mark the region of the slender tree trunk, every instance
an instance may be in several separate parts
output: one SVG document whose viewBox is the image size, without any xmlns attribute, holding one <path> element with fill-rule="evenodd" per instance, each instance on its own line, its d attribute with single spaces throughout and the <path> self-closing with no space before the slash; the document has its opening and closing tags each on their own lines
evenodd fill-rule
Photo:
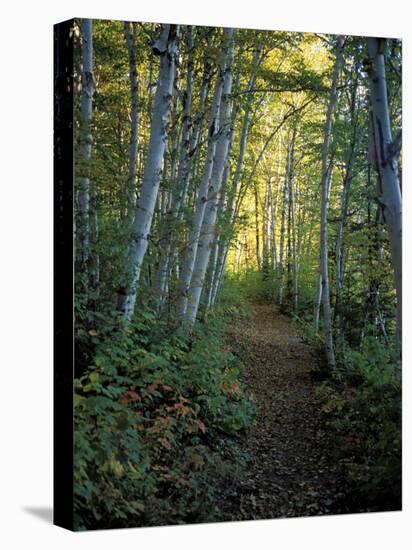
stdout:
<svg viewBox="0 0 412 550">
<path fill-rule="evenodd" d="M 133 240 L 129 254 L 129 262 L 128 285 L 123 293 L 119 292 L 118 309 L 123 312 L 125 320 L 131 320 L 134 311 L 142 264 L 148 247 L 148 241 L 162 173 L 162 166 L 168 130 L 168 123 L 171 106 L 176 67 L 178 26 L 170 25 L 163 25 L 160 38 L 153 47 L 154 52 L 160 56 L 160 65 L 151 128 L 151 132 L 141 192 L 137 205 L 133 226 Z"/>
<path fill-rule="evenodd" d="M 320 271 L 319 274 L 317 287 L 317 291 L 315 303 L 314 314 L 314 328 L 316 333 L 319 332 L 320 311 L 322 304 L 322 274 Z M 328 202 L 329 200 L 329 195 L 331 187 L 331 182 L 330 184 L 332 173 L 329 169 L 327 186 L 328 190 Z M 310 241 L 309 244 L 310 246 Z"/>
<path fill-rule="evenodd" d="M 288 211 L 289 215 L 288 222 L 288 281 L 290 301 L 294 311 L 297 312 L 298 300 L 297 271 L 297 256 L 296 233 L 295 193 L 294 171 L 295 169 L 295 146 L 297 131 L 296 126 L 294 126 L 290 142 L 288 146 L 288 161 L 287 174 L 289 197 L 288 195 L 289 206 Z"/>
<path fill-rule="evenodd" d="M 265 194 L 262 211 L 262 271 L 267 274 L 269 266 L 269 251 L 270 243 L 269 216 L 270 212 L 269 207 L 269 188 L 267 180 L 266 181 Z"/>
<path fill-rule="evenodd" d="M 128 175 L 126 193 L 126 219 L 132 223 L 133 215 L 135 210 L 137 193 L 137 169 L 138 147 L 138 130 L 139 126 L 138 113 L 138 89 L 139 85 L 136 60 L 136 47 L 137 23 L 124 22 L 124 30 L 128 53 L 129 63 L 130 94 L 131 100 L 130 125 L 129 162 Z"/>
<path fill-rule="evenodd" d="M 226 220 L 226 224 L 223 224 L 223 213 L 225 209 L 225 204 L 230 202 L 230 198 L 227 200 L 229 183 L 231 172 L 231 157 L 233 149 L 235 134 L 239 112 L 239 106 L 236 97 L 232 102 L 231 133 L 221 185 L 222 191 L 218 207 L 217 220 L 221 222 L 220 233 L 216 235 L 212 248 L 212 262 L 213 268 L 211 271 L 211 276 L 208 283 L 208 296 L 206 304 L 206 309 L 210 309 L 214 304 L 218 290 L 222 265 L 224 260 L 225 246 L 225 242 L 230 242 L 231 235 L 226 235 L 225 230 L 230 224 L 230 220 Z M 239 59 L 239 68 L 234 92 L 236 95 L 239 91 L 241 72 L 240 70 L 241 64 Z M 238 57 L 241 59 L 241 55 Z"/>
<path fill-rule="evenodd" d="M 331 182 L 330 174 L 331 170 L 329 163 L 329 151 L 331 138 L 332 120 L 333 114 L 337 101 L 337 86 L 343 54 L 343 49 L 344 41 L 343 36 L 338 35 L 336 45 L 336 58 L 332 77 L 332 81 L 326 119 L 324 140 L 322 158 L 322 171 L 321 188 L 322 192 L 321 207 L 320 255 L 320 267 L 322 294 L 323 316 L 323 321 L 325 340 L 325 348 L 327 361 L 330 368 L 334 368 L 336 364 L 333 340 L 332 316 L 331 311 L 329 278 L 328 257 L 327 224 L 327 217 L 329 205 L 329 194 Z"/>
<path fill-rule="evenodd" d="M 213 174 L 217 141 L 222 130 L 219 124 L 219 116 L 223 90 L 225 79 L 225 75 L 227 56 L 227 44 L 228 38 L 226 32 L 223 47 L 223 51 L 220 62 L 219 74 L 216 83 L 209 123 L 209 135 L 205 166 L 203 175 L 197 197 L 196 207 L 190 232 L 182 271 L 177 308 L 179 317 L 184 317 L 186 313 L 188 302 L 188 295 L 192 279 L 201 229 L 208 199 L 208 192 Z"/>
<path fill-rule="evenodd" d="M 289 155 L 289 143 L 288 146 L 288 150 L 286 162 L 286 167 L 284 179 L 283 196 L 282 212 L 281 216 L 280 241 L 279 266 L 278 279 L 278 300 L 279 306 L 283 304 L 284 277 L 285 265 L 285 245 L 286 223 L 286 217 L 288 205 L 288 177 Z"/>
<path fill-rule="evenodd" d="M 80 126 L 79 137 L 79 152 L 78 159 L 81 164 L 81 170 L 82 175 L 78 181 L 78 202 L 79 216 L 77 225 L 78 239 L 78 244 L 76 257 L 78 262 L 78 271 L 84 278 L 84 284 L 87 285 L 88 277 L 88 268 L 90 237 L 90 181 L 88 173 L 90 169 L 88 165 L 92 155 L 92 116 L 94 85 L 93 60 L 93 24 L 91 19 L 83 19 L 81 24 L 82 46 L 82 85 Z"/>
<path fill-rule="evenodd" d="M 207 292 L 206 310 L 210 309 L 213 303 L 214 292 L 216 281 L 216 276 L 217 264 L 219 252 L 220 245 L 219 244 L 219 236 L 217 236 L 213 245 L 210 260 L 210 266 L 209 264 L 210 272 L 209 282 Z"/>
<path fill-rule="evenodd" d="M 367 42 L 369 55 L 368 70 L 373 120 L 373 134 L 375 165 L 379 176 L 380 194 L 384 210 L 384 216 L 388 231 L 397 298 L 397 332 L 399 347 L 401 347 L 402 337 L 402 203 L 398 165 L 398 158 L 400 146 L 392 138 L 385 70 L 385 60 L 386 40 L 378 38 L 368 38 Z"/>
<path fill-rule="evenodd" d="M 278 207 L 279 189 L 278 187 L 276 191 L 275 200 L 273 198 L 273 194 L 272 178 L 269 179 L 270 207 L 271 232 L 272 250 L 272 256 L 271 254 L 272 262 L 272 267 L 275 271 L 278 266 L 278 259 L 277 236 L 277 213 Z"/>
<path fill-rule="evenodd" d="M 95 310 L 98 299 L 100 278 L 100 261 L 99 254 L 97 249 L 99 237 L 99 226 L 98 211 L 96 181 L 90 181 L 90 245 L 89 268 L 90 289 L 92 292 L 93 296 L 88 298 L 91 300 L 91 305 Z"/>
<path fill-rule="evenodd" d="M 228 224 L 233 227 L 237 216 L 235 208 L 235 203 L 243 172 L 246 151 L 249 138 L 251 123 L 251 113 L 252 91 L 255 85 L 258 69 L 263 59 L 262 49 L 258 48 L 254 56 L 252 73 L 249 79 L 246 91 L 247 97 L 242 125 L 239 150 L 234 177 L 229 195 L 227 209 L 229 213 L 229 219 Z M 216 272 L 215 288 L 212 300 L 213 305 L 218 292 L 222 285 L 227 262 L 228 254 L 232 236 L 231 233 L 228 237 L 224 238 L 220 246 L 220 250 Z M 232 140 L 233 142 L 234 133 L 232 133 Z M 238 83 L 237 88 L 240 88 Z"/>
<path fill-rule="evenodd" d="M 193 92 L 194 70 L 193 50 L 194 46 L 193 32 L 193 28 L 189 26 L 186 33 L 186 49 L 188 53 L 188 57 L 186 87 L 183 97 L 182 133 L 180 147 L 180 153 L 177 174 L 177 178 L 174 169 L 171 174 L 171 180 L 176 183 L 177 188 L 174 194 L 171 194 L 172 203 L 169 207 L 165 229 L 166 234 L 163 240 L 163 252 L 160 258 L 158 270 L 158 285 L 160 293 L 158 307 L 160 311 L 166 295 L 166 287 L 171 265 L 175 256 L 175 245 L 174 238 L 181 212 L 188 188 L 190 176 L 190 142 L 192 126 L 192 98 Z"/>
<path fill-rule="evenodd" d="M 250 127 L 250 105 L 248 102 L 245 112 L 242 127 L 240 142 L 240 148 L 239 155 L 237 159 L 236 168 L 230 193 L 227 207 L 229 214 L 229 223 L 232 227 L 234 225 L 236 216 L 235 211 L 235 202 L 240 182 L 242 177 L 246 150 L 249 137 Z M 220 256 L 218 260 L 217 273 L 218 273 L 215 288 L 213 302 L 222 283 L 227 261 L 231 238 L 230 236 L 225 238 L 221 248 Z M 255 78 L 251 78 L 249 82 L 249 88 L 251 89 L 254 84 Z"/>
<path fill-rule="evenodd" d="M 181 155 L 177 177 L 178 188 L 171 213 L 170 227 L 166 238 L 168 243 L 163 265 L 158 268 L 163 272 L 163 284 L 168 273 L 176 272 L 176 280 L 180 279 L 180 269 L 176 262 L 180 261 L 177 251 L 178 241 L 176 237 L 176 233 L 180 228 L 183 215 L 183 206 L 188 194 L 189 185 L 195 171 L 195 156 L 199 143 L 204 115 L 204 111 L 199 114 L 193 122 L 191 113 L 192 107 L 192 90 L 194 78 L 193 47 L 193 37 L 191 31 L 188 36 L 189 57 L 187 83 L 184 105 L 183 135 L 181 147 Z M 199 103 L 201 106 L 205 105 L 210 85 L 211 71 L 211 65 L 207 61 L 204 66 L 204 76 L 200 94 L 200 99 Z"/>
<path fill-rule="evenodd" d="M 214 236 L 218 205 L 224 168 L 227 160 L 228 150 L 231 137 L 230 96 L 232 87 L 233 73 L 234 43 L 234 29 L 225 29 L 225 41 L 227 49 L 227 63 L 224 78 L 224 83 L 222 97 L 222 104 L 220 116 L 220 134 L 217 143 L 210 186 L 208 190 L 206 211 L 203 219 L 202 230 L 200 235 L 191 284 L 189 292 L 186 317 L 189 322 L 193 324 L 196 318 L 208 263 Z"/>
<path fill-rule="evenodd" d="M 292 174 L 289 185 L 290 193 L 291 224 L 292 249 L 293 263 L 293 271 L 292 294 L 292 298 L 293 308 L 296 314 L 298 307 L 298 268 L 297 247 L 296 224 L 295 199 L 295 195 L 293 175 Z"/>
<path fill-rule="evenodd" d="M 348 158 L 345 164 L 345 174 L 343 182 L 342 200 L 341 207 L 341 216 L 338 227 L 335 250 L 336 254 L 336 262 L 335 266 L 336 272 L 336 288 L 335 311 L 335 318 L 336 326 L 341 334 L 342 328 L 341 304 L 345 273 L 345 257 L 344 236 L 347 224 L 351 185 L 352 181 L 354 163 L 357 151 L 358 139 L 358 110 L 357 101 L 358 79 L 357 71 L 355 74 L 351 97 L 351 113 L 350 122 L 353 129 Z"/>
<path fill-rule="evenodd" d="M 253 189 L 254 189 L 255 221 L 255 251 L 256 257 L 257 267 L 260 272 L 261 269 L 260 243 L 259 217 L 259 207 L 258 194 L 257 183 L 255 180 Z"/>
<path fill-rule="evenodd" d="M 320 273 L 318 276 L 317 285 L 317 289 L 315 302 L 314 313 L 314 329 L 317 334 L 319 331 L 319 326 L 320 312 L 322 300 L 322 276 Z"/>
<path fill-rule="evenodd" d="M 336 289 L 335 312 L 335 318 L 337 326 L 340 327 L 341 319 L 341 298 L 344 281 L 345 271 L 345 255 L 344 242 L 343 240 L 348 219 L 348 213 L 353 166 L 353 157 L 352 153 L 347 165 L 343 185 L 341 212 L 341 217 L 338 226 L 335 253 L 336 251 L 336 262 L 335 266 L 336 272 Z"/>
</svg>

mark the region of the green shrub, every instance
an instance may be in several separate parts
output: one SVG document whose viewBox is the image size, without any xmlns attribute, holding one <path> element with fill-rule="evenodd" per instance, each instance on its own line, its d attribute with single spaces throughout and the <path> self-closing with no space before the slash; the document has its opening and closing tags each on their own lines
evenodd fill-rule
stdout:
<svg viewBox="0 0 412 550">
<path fill-rule="evenodd" d="M 231 275 L 232 280 L 237 283 L 244 300 L 254 302 L 259 301 L 268 302 L 273 302 L 274 298 L 275 280 L 275 275 L 273 271 L 268 268 L 266 271 L 258 271 L 250 269 L 240 273 Z"/>
<path fill-rule="evenodd" d="M 399 373 L 399 361 L 396 351 L 378 341 L 376 338 L 366 337 L 358 351 L 343 347 L 339 356 L 340 361 L 332 380 L 323 387 L 326 399 L 323 410 L 336 436 L 340 455 L 346 464 L 353 483 L 353 498 L 361 501 L 369 510 L 390 509 L 399 509 L 401 505 L 401 388 Z"/>
<path fill-rule="evenodd" d="M 140 311 L 132 324 L 121 331 L 115 315 L 96 321 L 96 327 L 81 337 L 92 341 L 87 345 L 87 356 L 94 358 L 85 371 L 76 381 L 75 402 L 75 516 L 77 529 L 145 525 L 158 525 L 212 520 L 218 518 L 214 497 L 219 485 L 236 473 L 242 462 L 230 441 L 231 435 L 247 427 L 253 416 L 253 407 L 241 381 L 241 363 L 224 347 L 222 322 L 212 318 L 196 326 L 190 335 L 184 328 L 177 329 L 157 320 L 149 311 Z"/>
</svg>

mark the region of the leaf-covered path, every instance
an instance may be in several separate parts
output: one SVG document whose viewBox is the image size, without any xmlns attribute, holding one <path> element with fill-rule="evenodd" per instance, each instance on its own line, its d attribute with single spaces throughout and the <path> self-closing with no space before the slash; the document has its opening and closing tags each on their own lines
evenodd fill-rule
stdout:
<svg viewBox="0 0 412 550">
<path fill-rule="evenodd" d="M 253 304 L 254 321 L 234 328 L 230 335 L 233 345 L 233 351 L 241 356 L 244 363 L 246 380 L 256 400 L 257 412 L 256 422 L 249 430 L 243 443 L 248 459 L 244 475 L 228 490 L 223 508 L 233 520 L 319 515 L 345 512 L 345 478 L 339 464 L 333 456 L 333 446 L 328 439 L 320 412 L 321 402 L 317 389 L 317 385 L 310 373 L 318 360 L 316 352 L 301 336 L 293 320 L 278 312 L 272 305 Z"/>
</svg>

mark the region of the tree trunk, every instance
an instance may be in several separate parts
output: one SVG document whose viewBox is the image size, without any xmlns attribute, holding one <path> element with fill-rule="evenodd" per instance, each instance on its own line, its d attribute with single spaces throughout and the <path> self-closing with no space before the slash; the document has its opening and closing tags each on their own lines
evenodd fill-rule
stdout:
<svg viewBox="0 0 412 550">
<path fill-rule="evenodd" d="M 273 196 L 273 192 L 272 177 L 270 177 L 268 182 L 269 186 L 270 215 L 271 246 L 272 251 L 271 258 L 271 266 L 273 270 L 276 270 L 278 265 L 277 233 L 277 214 L 278 206 L 279 190 L 277 187 L 275 198 L 274 200 Z"/>
<path fill-rule="evenodd" d="M 229 224 L 233 226 L 236 218 L 235 207 L 235 202 L 243 172 L 244 163 L 249 136 L 251 123 L 251 97 L 250 95 L 256 80 L 256 72 L 262 56 L 256 52 L 254 60 L 254 70 L 249 80 L 247 89 L 248 99 L 245 109 L 240 140 L 240 149 L 236 164 L 236 168 L 229 196 L 227 208 L 229 215 Z M 212 304 L 214 303 L 217 294 L 222 284 L 226 267 L 227 259 L 232 235 L 224 239 L 220 247 L 220 252 L 216 272 L 217 272 L 214 292 L 212 299 Z"/>
<path fill-rule="evenodd" d="M 293 271 L 292 275 L 293 279 L 292 284 L 292 300 L 293 308 L 296 314 L 298 307 L 298 269 L 297 246 L 296 223 L 295 200 L 295 195 L 293 174 L 292 172 L 290 179 L 289 187 L 290 193 L 291 224 L 292 251 L 293 261 Z"/>
<path fill-rule="evenodd" d="M 217 144 L 210 185 L 208 190 L 206 211 L 203 219 L 202 230 L 200 235 L 192 279 L 189 291 L 186 316 L 188 321 L 193 324 L 196 318 L 211 250 L 211 246 L 213 242 L 219 197 L 224 169 L 227 158 L 232 129 L 230 113 L 230 96 L 232 87 L 233 73 L 234 43 L 234 29 L 225 29 L 225 41 L 227 50 L 227 63 L 224 76 L 224 83 L 222 95 L 222 104 L 220 116 L 220 133 Z"/>
<path fill-rule="evenodd" d="M 209 123 L 209 137 L 205 165 L 202 179 L 198 193 L 196 207 L 190 232 L 182 271 L 178 300 L 178 317 L 184 317 L 186 313 L 188 301 L 188 295 L 192 279 L 201 229 L 208 198 L 208 192 L 213 174 L 216 148 L 221 130 L 219 123 L 219 116 L 225 77 L 228 38 L 226 32 L 223 47 L 223 51 L 220 62 L 219 75 L 216 83 Z"/>
<path fill-rule="evenodd" d="M 80 126 L 79 135 L 79 152 L 78 159 L 81 164 L 80 172 L 83 174 L 79 179 L 78 184 L 78 201 L 79 215 L 77 227 L 78 237 L 78 246 L 76 255 L 78 263 L 78 271 L 84 278 L 84 284 L 87 285 L 90 238 L 90 180 L 88 175 L 89 169 L 88 165 L 92 154 L 92 116 L 94 85 L 93 62 L 93 24 L 91 19 L 83 19 L 81 24 L 82 44 L 82 85 Z"/>
<path fill-rule="evenodd" d="M 337 101 L 337 86 L 343 54 L 343 50 L 344 40 L 342 35 L 337 36 L 336 51 L 336 58 L 332 78 L 329 102 L 326 116 L 325 133 L 322 157 L 322 169 L 321 190 L 322 194 L 321 203 L 320 257 L 320 266 L 323 312 L 323 323 L 325 339 L 325 348 L 327 361 L 330 368 L 334 368 L 336 364 L 333 340 L 332 316 L 331 311 L 329 278 L 328 257 L 327 224 L 327 217 L 329 205 L 329 196 L 331 181 L 331 168 L 329 164 L 329 153 L 331 137 L 332 121 L 333 114 Z"/>
<path fill-rule="evenodd" d="M 279 305 L 282 305 L 283 301 L 284 271 L 285 265 L 284 257 L 285 259 L 285 244 L 286 222 L 286 217 L 288 202 L 288 174 L 289 152 L 286 161 L 286 169 L 284 178 L 283 197 L 282 212 L 281 217 L 280 240 L 279 262 L 278 283 L 278 299 Z"/>
<path fill-rule="evenodd" d="M 337 234 L 335 251 L 336 255 L 336 262 L 335 266 L 336 272 L 336 288 L 335 311 L 335 320 L 338 331 L 341 332 L 342 327 L 341 304 L 345 273 L 345 256 L 344 237 L 347 224 L 350 194 L 354 164 L 357 153 L 358 141 L 358 114 L 359 108 L 357 102 L 358 78 L 357 71 L 354 76 L 354 82 L 352 90 L 350 106 L 351 112 L 350 122 L 352 129 L 352 134 L 348 157 L 345 163 L 345 173 L 343 181 L 343 185 L 341 209 L 341 216 L 338 227 Z"/>
<path fill-rule="evenodd" d="M 261 269 L 260 243 L 259 215 L 259 204 L 258 195 L 257 182 L 255 179 L 253 188 L 254 190 L 254 203 L 255 209 L 254 207 L 255 215 L 255 252 L 258 271 L 262 270 Z"/>
<path fill-rule="evenodd" d="M 399 348 L 401 347 L 402 337 L 402 202 L 398 166 L 399 147 L 393 142 L 390 118 L 386 83 L 384 54 L 386 49 L 386 40 L 378 38 L 367 38 L 369 58 L 368 63 L 368 70 L 372 109 L 373 121 L 374 163 L 379 176 L 380 187 L 377 191 L 380 193 L 384 211 L 384 216 L 388 231 L 397 298 L 397 332 Z"/>
<path fill-rule="evenodd" d="M 127 287 L 123 292 L 119 292 L 118 309 L 123 312 L 125 320 L 131 320 L 134 311 L 142 264 L 147 250 L 154 211 L 162 173 L 162 166 L 168 130 L 168 123 L 171 106 L 176 67 L 178 26 L 172 25 L 163 25 L 160 38 L 153 47 L 154 52 L 160 56 L 160 65 L 151 128 L 150 138 L 141 192 L 137 205 L 133 226 L 133 240 L 129 254 L 129 264 L 128 283 Z"/>
<path fill-rule="evenodd" d="M 126 219 L 131 222 L 135 210 L 137 191 L 137 168 L 138 146 L 138 84 L 139 86 L 136 59 L 136 45 L 137 23 L 124 22 L 124 30 L 128 53 L 129 63 L 130 94 L 131 100 L 130 125 L 129 160 L 128 175 L 126 191 L 126 200 L 125 209 Z"/>
</svg>

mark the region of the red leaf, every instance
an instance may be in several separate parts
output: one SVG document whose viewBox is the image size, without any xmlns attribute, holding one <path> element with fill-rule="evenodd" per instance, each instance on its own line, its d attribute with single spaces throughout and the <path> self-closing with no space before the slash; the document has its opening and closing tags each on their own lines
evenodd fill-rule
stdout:
<svg viewBox="0 0 412 550">
<path fill-rule="evenodd" d="M 206 432 L 206 428 L 203 422 L 199 420 L 197 421 L 200 431 L 204 434 Z"/>
<path fill-rule="evenodd" d="M 121 396 L 120 401 L 122 404 L 126 404 L 137 401 L 141 401 L 140 397 L 136 391 L 128 390 L 130 391 L 127 391 Z"/>
<path fill-rule="evenodd" d="M 156 381 L 155 381 L 147 387 L 147 390 L 151 393 L 152 393 L 157 390 L 158 386 L 159 388 L 159 383 Z"/>
</svg>

